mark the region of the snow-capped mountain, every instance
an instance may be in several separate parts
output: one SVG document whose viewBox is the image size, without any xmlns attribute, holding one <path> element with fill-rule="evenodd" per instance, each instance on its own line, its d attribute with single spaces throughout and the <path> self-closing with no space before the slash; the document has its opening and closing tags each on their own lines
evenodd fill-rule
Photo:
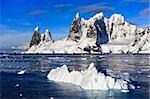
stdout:
<svg viewBox="0 0 150 99">
<path fill-rule="evenodd" d="M 48 50 L 49 46 L 54 42 L 51 36 L 51 34 L 47 28 L 45 32 L 45 33 L 40 35 L 39 32 L 40 30 L 37 26 L 35 29 L 35 32 L 30 43 L 30 46 L 32 44 L 32 45 L 29 50 L 27 50 L 32 52 L 33 51 L 40 50 L 38 51 L 42 50 L 40 51 Z M 35 39 L 36 34 L 35 34 L 37 31 L 38 29 L 38 39 Z M 33 44 L 32 43 L 33 41 L 36 42 L 38 42 L 38 45 L 37 43 Z"/>
<path fill-rule="evenodd" d="M 39 27 L 37 26 L 34 31 L 34 33 L 31 40 L 30 45 L 30 47 L 38 45 L 41 39 L 41 36 L 39 31 Z"/>
<path fill-rule="evenodd" d="M 140 53 L 138 52 L 145 53 L 150 53 L 150 27 L 149 27 L 145 29 L 141 32 L 135 32 L 137 33 L 135 39 L 129 44 L 127 48 L 125 48 L 124 53 Z"/>
<path fill-rule="evenodd" d="M 38 39 L 36 39 L 39 44 L 35 43 L 34 43 L 35 46 L 30 48 L 27 52 L 28 53 L 150 53 L 150 36 L 149 38 L 150 32 L 150 28 L 144 29 L 138 27 L 127 22 L 122 15 L 118 14 L 113 14 L 110 18 L 106 18 L 102 12 L 101 12 L 87 20 L 84 20 L 86 19 L 80 17 L 79 13 L 77 13 L 74 19 L 70 28 L 69 35 L 64 39 L 53 42 L 52 38 L 47 29 L 46 32 L 42 37 L 41 35 L 40 43 L 39 40 L 40 35 L 39 37 L 38 35 Z M 34 30 L 38 30 L 40 29 L 36 29 Z M 35 36 L 35 32 L 33 36 Z M 35 40 L 31 41 L 33 42 L 34 41 L 35 42 Z M 30 43 L 30 45 L 34 45 L 32 44 Z M 31 37 L 34 38 L 36 37 Z M 47 43 L 44 42 L 46 41 Z"/>
</svg>

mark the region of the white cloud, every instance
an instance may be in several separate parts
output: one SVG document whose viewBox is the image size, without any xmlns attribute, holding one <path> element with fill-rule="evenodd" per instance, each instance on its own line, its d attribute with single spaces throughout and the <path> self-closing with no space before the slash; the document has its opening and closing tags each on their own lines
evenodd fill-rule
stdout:
<svg viewBox="0 0 150 99">
<path fill-rule="evenodd" d="M 140 11 L 140 15 L 143 16 L 150 17 L 150 8 L 145 8 L 144 10 Z"/>
<path fill-rule="evenodd" d="M 132 2 L 145 3 L 149 3 L 150 1 L 148 0 L 121 0 L 124 2 Z"/>
<path fill-rule="evenodd" d="M 72 6 L 72 4 L 63 4 L 59 3 L 61 4 L 56 4 L 52 7 L 56 8 L 60 8 L 58 9 L 68 7 Z"/>
<path fill-rule="evenodd" d="M 8 48 L 9 47 L 10 48 L 12 46 L 17 46 L 25 43 L 30 41 L 32 34 L 31 33 L 33 32 L 25 31 L 18 31 L 14 29 L 13 29 L 8 26 L 4 24 L 0 24 L 1 33 L 0 34 L 0 48 Z"/>
<path fill-rule="evenodd" d="M 35 15 L 39 15 L 48 13 L 48 10 L 38 9 L 40 10 L 34 10 L 28 13 L 28 14 L 32 16 Z"/>
<path fill-rule="evenodd" d="M 131 22 L 134 22 L 135 24 L 136 25 L 140 27 L 146 27 L 150 25 L 150 9 L 148 8 L 144 8 L 146 9 L 141 10 L 138 15 L 138 16 L 130 18 L 131 19 L 127 19 Z"/>
<path fill-rule="evenodd" d="M 114 10 L 114 7 L 104 5 L 98 4 L 92 4 L 90 5 L 80 6 L 79 8 L 79 12 L 82 13 L 94 13 L 101 12 L 102 10 L 102 12 L 106 11 L 110 11 Z"/>
</svg>

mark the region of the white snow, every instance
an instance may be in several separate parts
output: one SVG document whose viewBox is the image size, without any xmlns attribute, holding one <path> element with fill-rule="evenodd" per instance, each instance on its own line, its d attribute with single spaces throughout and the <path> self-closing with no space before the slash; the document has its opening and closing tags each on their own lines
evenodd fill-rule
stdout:
<svg viewBox="0 0 150 99">
<path fill-rule="evenodd" d="M 104 15 L 102 12 L 99 13 L 90 18 L 88 21 L 93 21 L 93 22 L 97 20 L 98 19 L 100 19 L 105 16 Z"/>
<path fill-rule="evenodd" d="M 78 19 L 79 17 L 79 12 L 77 12 L 75 18 Z"/>
<path fill-rule="evenodd" d="M 45 34 L 45 42 L 49 41 L 52 42 L 53 42 L 52 37 L 51 39 L 51 34 L 50 34 L 48 29 L 46 29 Z"/>
<path fill-rule="evenodd" d="M 132 41 L 128 46 L 123 49 L 125 51 L 127 51 L 133 53 L 150 53 L 150 27 L 147 28 L 143 30 L 142 31 L 142 32 L 137 33 L 135 40 Z"/>
<path fill-rule="evenodd" d="M 65 65 L 64 65 L 61 67 L 57 67 L 56 69 L 52 69 L 47 76 L 48 79 L 56 82 L 60 82 L 69 83 L 80 86 L 81 88 L 89 90 L 103 90 L 118 89 L 124 91 L 122 92 L 127 92 L 129 91 L 129 87 L 132 86 L 134 87 L 132 87 L 133 89 L 136 88 L 132 85 L 131 85 L 126 81 L 122 79 L 112 78 L 114 77 L 104 75 L 103 73 L 96 71 L 98 70 L 94 67 L 94 63 L 91 63 L 87 69 L 83 71 L 78 71 L 74 70 L 70 72 L 68 71 L 68 67 Z"/>
<path fill-rule="evenodd" d="M 42 32 L 41 37 L 44 37 L 44 34 Z"/>
<path fill-rule="evenodd" d="M 39 31 L 39 26 L 38 26 L 33 30 L 38 31 Z"/>
</svg>

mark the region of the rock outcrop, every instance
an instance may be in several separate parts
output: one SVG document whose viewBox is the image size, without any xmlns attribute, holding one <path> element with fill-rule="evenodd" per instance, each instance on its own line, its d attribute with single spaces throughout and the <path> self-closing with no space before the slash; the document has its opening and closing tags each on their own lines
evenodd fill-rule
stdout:
<svg viewBox="0 0 150 99">
<path fill-rule="evenodd" d="M 34 33 L 31 40 L 30 45 L 31 48 L 34 44 L 35 46 L 38 45 L 40 43 L 41 39 L 40 31 L 38 26 L 37 26 L 34 31 Z"/>
<path fill-rule="evenodd" d="M 81 19 L 79 15 L 79 13 L 77 13 L 74 20 L 73 21 L 70 29 L 70 33 L 68 39 L 70 39 L 77 42 L 81 39 L 82 35 L 81 26 Z"/>
</svg>

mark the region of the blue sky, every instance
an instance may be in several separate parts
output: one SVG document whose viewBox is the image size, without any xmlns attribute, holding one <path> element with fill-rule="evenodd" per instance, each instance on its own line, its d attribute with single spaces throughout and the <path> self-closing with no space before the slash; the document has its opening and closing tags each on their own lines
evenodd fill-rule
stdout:
<svg viewBox="0 0 150 99">
<path fill-rule="evenodd" d="M 14 45 L 15 46 L 30 42 L 31 37 L 33 33 L 34 27 L 39 26 L 42 34 L 44 32 L 46 28 L 48 28 L 52 34 L 52 37 L 56 40 L 67 36 L 68 35 L 70 26 L 74 17 L 77 12 L 80 12 L 80 16 L 86 19 L 90 18 L 92 16 L 97 13 L 102 11 L 106 17 L 110 17 L 112 13 L 118 13 L 122 14 L 125 18 L 125 19 L 131 23 L 138 25 L 140 27 L 144 27 L 150 25 L 149 19 L 150 15 L 149 0 L 0 0 L 0 47 L 9 47 Z"/>
</svg>

